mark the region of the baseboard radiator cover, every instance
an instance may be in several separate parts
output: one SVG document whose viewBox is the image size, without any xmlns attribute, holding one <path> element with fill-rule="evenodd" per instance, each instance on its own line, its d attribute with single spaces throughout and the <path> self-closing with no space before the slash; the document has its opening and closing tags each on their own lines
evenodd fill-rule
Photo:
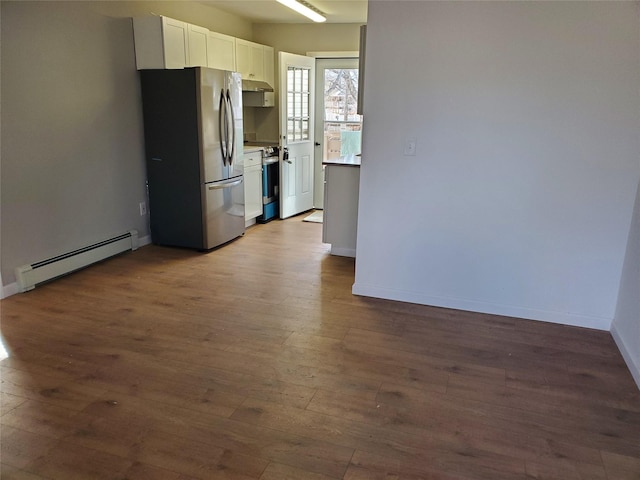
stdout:
<svg viewBox="0 0 640 480">
<path fill-rule="evenodd" d="M 31 264 L 20 266 L 15 269 L 16 280 L 20 292 L 25 292 L 33 289 L 37 285 L 73 272 L 118 254 L 138 248 L 138 233 L 135 229 L 124 234 L 57 256 Z"/>
</svg>

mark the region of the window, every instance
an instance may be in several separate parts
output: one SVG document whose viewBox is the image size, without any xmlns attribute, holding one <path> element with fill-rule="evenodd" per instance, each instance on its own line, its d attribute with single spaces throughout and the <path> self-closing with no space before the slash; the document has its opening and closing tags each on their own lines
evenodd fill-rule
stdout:
<svg viewBox="0 0 640 480">
<path fill-rule="evenodd" d="M 358 68 L 325 68 L 324 73 L 324 160 L 351 154 L 361 154 L 361 137 L 362 117 L 357 112 L 358 86 Z"/>
<path fill-rule="evenodd" d="M 287 138 L 291 141 L 302 141 L 310 139 L 309 124 L 310 126 L 309 116 L 310 94 L 309 69 L 293 67 L 289 67 L 287 74 L 288 75 L 287 82 L 288 107 L 287 118 Z"/>
</svg>

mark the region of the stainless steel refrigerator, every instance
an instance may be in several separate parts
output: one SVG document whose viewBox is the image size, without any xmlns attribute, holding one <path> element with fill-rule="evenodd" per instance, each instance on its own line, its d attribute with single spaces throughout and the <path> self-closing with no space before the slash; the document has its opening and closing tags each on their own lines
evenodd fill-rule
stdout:
<svg viewBox="0 0 640 480">
<path fill-rule="evenodd" d="M 151 235 L 154 244 L 193 248 L 202 250 L 211 249 L 244 234 L 244 189 L 241 157 L 243 152 L 242 113 L 242 94 L 240 73 L 197 67 L 177 70 L 140 70 L 141 80 Z"/>
</svg>

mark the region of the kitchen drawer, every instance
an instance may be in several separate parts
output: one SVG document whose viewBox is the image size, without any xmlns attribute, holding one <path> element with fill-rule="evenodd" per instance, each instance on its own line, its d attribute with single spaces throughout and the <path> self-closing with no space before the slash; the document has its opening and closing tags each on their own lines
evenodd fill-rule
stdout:
<svg viewBox="0 0 640 480">
<path fill-rule="evenodd" d="M 260 151 L 250 153 L 244 155 L 244 167 L 246 168 L 262 164 L 262 150 L 258 150 Z"/>
</svg>

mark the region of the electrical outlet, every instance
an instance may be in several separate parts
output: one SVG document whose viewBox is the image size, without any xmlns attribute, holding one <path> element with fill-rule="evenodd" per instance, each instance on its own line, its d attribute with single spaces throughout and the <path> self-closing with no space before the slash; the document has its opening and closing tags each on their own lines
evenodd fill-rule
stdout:
<svg viewBox="0 0 640 480">
<path fill-rule="evenodd" d="M 147 212 L 146 202 L 140 202 L 139 204 L 140 216 L 144 216 L 148 213 Z"/>
<path fill-rule="evenodd" d="M 414 156 L 416 155 L 416 151 L 417 139 L 415 138 L 409 138 L 405 140 L 404 149 L 404 156 Z"/>
</svg>

